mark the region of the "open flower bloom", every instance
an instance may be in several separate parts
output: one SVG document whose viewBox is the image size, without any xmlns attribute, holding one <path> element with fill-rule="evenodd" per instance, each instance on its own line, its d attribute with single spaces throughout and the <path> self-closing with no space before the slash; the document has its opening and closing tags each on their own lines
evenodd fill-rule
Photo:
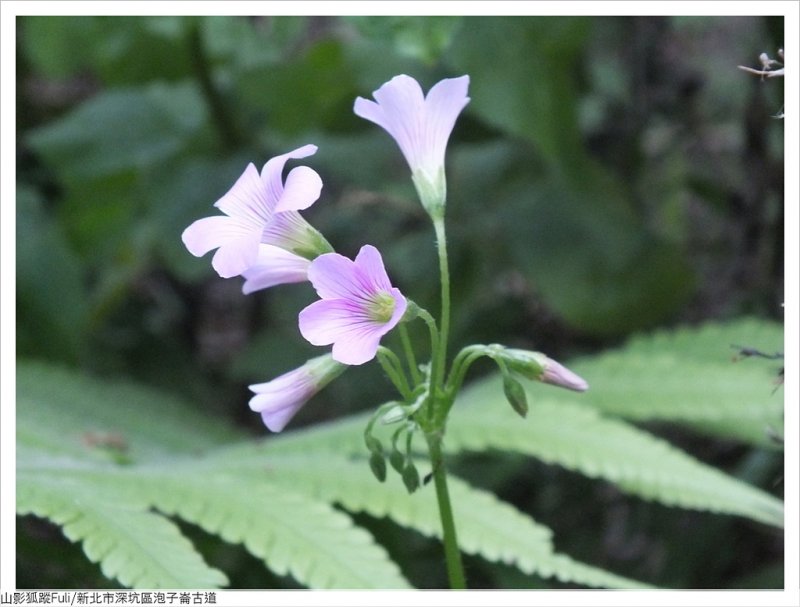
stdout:
<svg viewBox="0 0 800 607">
<path fill-rule="evenodd" d="M 407 301 L 397 288 L 391 286 L 380 254 L 374 246 L 364 245 L 353 261 L 337 253 L 324 254 L 312 261 L 308 269 L 308 277 L 321 299 L 313 303 L 300 312 L 299 319 L 300 332 L 311 344 L 320 346 L 333 344 L 332 355 L 334 360 L 347 365 L 360 365 L 375 357 L 381 338 L 399 323 L 407 308 Z"/>
<path fill-rule="evenodd" d="M 291 170 L 284 183 L 282 176 L 283 169 L 288 159 L 300 159 L 314 154 L 317 148 L 313 145 L 306 145 L 288 153 L 270 159 L 259 173 L 251 162 L 233 186 L 215 205 L 225 214 L 200 219 L 191 224 L 182 234 L 183 242 L 192 254 L 199 257 L 217 248 L 211 264 L 221 277 L 226 278 L 240 275 L 261 261 L 259 244 L 268 244 L 310 259 L 332 249 L 321 234 L 306 222 L 297 211 L 308 208 L 319 198 L 322 182 L 318 174 L 308 167 L 300 166 Z M 279 264 L 281 260 L 273 260 L 273 264 Z"/>
<path fill-rule="evenodd" d="M 431 206 L 443 205 L 446 194 L 444 167 L 445 150 L 457 117 L 470 100 L 467 94 L 470 76 L 442 80 L 432 87 L 426 97 L 417 81 L 408 75 L 397 75 L 373 93 L 374 101 L 358 97 L 354 105 L 354 113 L 384 128 L 397 142 L 412 171 L 413 179 L 424 205 L 430 210 Z"/>
<path fill-rule="evenodd" d="M 268 382 L 248 386 L 255 394 L 248 403 L 253 411 L 261 413 L 262 418 L 268 429 L 274 432 L 280 432 L 305 403 L 313 396 L 344 371 L 346 367 L 334 361 L 329 353 L 308 361 L 300 367 Z"/>
</svg>

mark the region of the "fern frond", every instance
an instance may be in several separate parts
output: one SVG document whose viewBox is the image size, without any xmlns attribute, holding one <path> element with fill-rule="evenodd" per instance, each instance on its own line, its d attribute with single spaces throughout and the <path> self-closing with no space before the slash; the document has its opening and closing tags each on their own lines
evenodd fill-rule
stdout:
<svg viewBox="0 0 800 607">
<path fill-rule="evenodd" d="M 93 491 L 91 485 L 67 476 L 56 474 L 44 476 L 21 472 L 17 480 L 17 514 L 34 514 L 61 526 L 66 537 L 75 542 L 80 542 L 88 559 L 99 564 L 104 575 L 129 587 L 138 588 L 216 588 L 227 584 L 227 577 L 218 570 L 208 566 L 176 526 L 164 517 L 113 499 L 101 492 Z"/>
<path fill-rule="evenodd" d="M 363 453 L 352 457 L 321 456 L 321 452 L 300 453 L 287 441 L 268 440 L 260 445 L 242 445 L 220 453 L 221 457 L 207 458 L 204 464 L 210 468 L 203 476 L 242 474 L 246 478 L 268 477 L 271 483 L 293 491 L 301 488 L 320 500 L 338 503 L 350 511 L 367 513 L 375 517 L 387 517 L 399 524 L 429 537 L 441 538 L 441 525 L 433 489 L 423 488 L 410 496 L 400 482 L 387 482 L 377 490 L 375 480 L 370 473 Z M 451 475 L 449 483 L 457 520 L 459 545 L 464 552 L 482 557 L 488 560 L 515 566 L 525 573 L 598 587 L 631 588 L 644 586 L 638 582 L 576 562 L 566 556 L 554 553 L 550 530 L 487 492 L 476 489 Z"/>
<path fill-rule="evenodd" d="M 672 506 L 745 516 L 761 522 L 779 527 L 783 525 L 783 505 L 781 501 L 714 468 L 702 463 L 667 443 L 622 421 L 603 417 L 596 410 L 562 402 L 545 401 L 541 397 L 531 405 L 527 419 L 523 420 L 511 413 L 500 391 L 494 399 L 486 398 L 478 405 L 454 411 L 445 444 L 452 451 L 494 448 L 520 452 L 592 477 L 605 479 L 636 495 Z M 475 394 L 464 396 L 475 399 Z"/>
<path fill-rule="evenodd" d="M 684 423 L 704 432 L 769 448 L 779 447 L 769 436 L 769 430 L 781 431 L 783 427 L 783 392 L 776 389 L 781 361 L 735 360 L 738 346 L 757 348 L 770 353 L 783 351 L 783 330 L 779 324 L 762 320 L 744 319 L 724 324 L 710 323 L 699 328 L 658 332 L 651 335 L 634 338 L 620 350 L 573 362 L 570 366 L 589 381 L 591 389 L 576 402 L 633 420 L 660 420 Z"/>
<path fill-rule="evenodd" d="M 145 472 L 141 490 L 157 509 L 180 517 L 232 543 L 242 543 L 250 553 L 259 558 L 273 571 L 281 575 L 290 574 L 301 583 L 311 588 L 409 588 L 408 584 L 397 566 L 366 531 L 355 526 L 350 518 L 335 510 L 323 501 L 310 498 L 294 490 L 289 483 L 282 485 L 272 483 L 265 468 L 262 475 L 220 476 L 205 474 L 202 467 L 189 466 L 177 476 Z"/>
</svg>

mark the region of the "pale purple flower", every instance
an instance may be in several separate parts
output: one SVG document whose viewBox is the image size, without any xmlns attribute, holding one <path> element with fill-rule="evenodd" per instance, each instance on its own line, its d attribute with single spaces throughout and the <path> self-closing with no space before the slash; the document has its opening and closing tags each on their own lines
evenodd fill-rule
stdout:
<svg viewBox="0 0 800 607">
<path fill-rule="evenodd" d="M 242 290 L 245 295 L 258 290 L 281 284 L 302 282 L 307 280 L 307 271 L 310 261 L 293 253 L 272 245 L 259 244 L 256 262 L 241 274 L 245 279 Z"/>
<path fill-rule="evenodd" d="M 322 182 L 318 174 L 308 167 L 300 166 L 291 170 L 284 183 L 282 175 L 287 160 L 304 158 L 315 153 L 317 146 L 306 145 L 290 152 L 270 159 L 259 174 L 252 162 L 229 191 L 214 204 L 225 214 L 200 219 L 191 224 L 182 234 L 183 242 L 192 254 L 199 257 L 217 248 L 211 264 L 221 277 L 226 278 L 241 275 L 259 261 L 259 244 L 270 244 L 302 256 L 311 257 L 332 250 L 324 238 L 299 215 L 298 211 L 309 207 L 319 198 Z"/>
<path fill-rule="evenodd" d="M 445 195 L 444 159 L 447 143 L 458 116 L 470 100 L 467 94 L 470 76 L 442 80 L 432 87 L 426 97 L 417 81 L 408 75 L 397 75 L 373 93 L 374 101 L 358 97 L 354 105 L 354 113 L 382 127 L 395 139 L 411 169 L 415 184 L 426 207 L 444 204 Z"/>
<path fill-rule="evenodd" d="M 300 367 L 265 383 L 250 385 L 249 387 L 255 394 L 248 403 L 253 411 L 259 412 L 266 427 L 273 432 L 280 432 L 305 403 L 313 396 L 344 371 L 346 367 L 333 360 L 330 353 L 310 360 Z"/>
<path fill-rule="evenodd" d="M 324 254 L 312 261 L 308 269 L 308 277 L 321 299 L 313 303 L 299 313 L 299 326 L 301 333 L 311 344 L 320 346 L 333 344 L 332 355 L 334 360 L 349 365 L 360 365 L 374 358 L 381 338 L 399 323 L 407 308 L 407 301 L 397 288 L 391 285 L 380 254 L 374 246 L 364 245 L 353 261 L 337 253 Z"/>
</svg>

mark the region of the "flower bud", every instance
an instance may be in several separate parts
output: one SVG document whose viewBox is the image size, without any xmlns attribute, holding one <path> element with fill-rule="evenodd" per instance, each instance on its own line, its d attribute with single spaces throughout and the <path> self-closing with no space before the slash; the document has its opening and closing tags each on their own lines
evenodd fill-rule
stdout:
<svg viewBox="0 0 800 607">
<path fill-rule="evenodd" d="M 509 369 L 529 379 L 538 381 L 580 392 L 586 391 L 589 386 L 585 380 L 556 361 L 541 353 L 517 349 L 508 348 L 496 353 L 505 363 Z"/>
</svg>

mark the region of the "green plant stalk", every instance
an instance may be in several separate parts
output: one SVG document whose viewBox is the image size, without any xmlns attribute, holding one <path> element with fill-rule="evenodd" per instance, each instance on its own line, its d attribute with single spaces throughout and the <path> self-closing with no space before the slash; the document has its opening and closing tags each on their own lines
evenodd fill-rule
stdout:
<svg viewBox="0 0 800 607">
<path fill-rule="evenodd" d="M 426 435 L 432 468 L 432 473 L 435 487 L 443 533 L 443 539 L 448 576 L 451 589 L 466 589 L 466 583 L 457 539 L 456 530 L 448 489 L 445 464 L 441 448 L 442 438 L 442 432 L 437 430 Z"/>
<path fill-rule="evenodd" d="M 450 289 L 449 268 L 446 244 L 444 217 L 438 217 L 433 220 L 437 243 L 437 251 L 439 260 L 441 289 L 441 313 L 438 349 L 436 353 L 435 370 L 432 374 L 433 387 L 437 390 L 444 382 L 444 372 L 447 356 L 447 347 L 449 334 L 450 314 Z"/>
</svg>

